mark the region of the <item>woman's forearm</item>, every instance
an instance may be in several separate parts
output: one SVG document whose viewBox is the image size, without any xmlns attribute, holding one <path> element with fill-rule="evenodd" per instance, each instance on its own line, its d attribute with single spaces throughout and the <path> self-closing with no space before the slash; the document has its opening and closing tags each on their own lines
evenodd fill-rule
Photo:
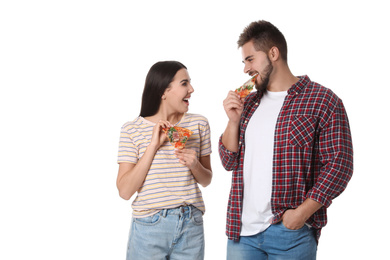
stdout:
<svg viewBox="0 0 390 260">
<path fill-rule="evenodd" d="M 135 192 L 139 190 L 142 186 L 144 182 L 146 176 L 149 170 L 157 150 L 149 145 L 144 154 L 140 160 L 136 164 L 126 163 L 121 163 L 119 167 L 119 171 L 117 181 L 117 186 L 119 193 L 120 197 L 126 200 L 130 199 Z"/>
<path fill-rule="evenodd" d="M 207 187 L 211 182 L 212 178 L 212 173 L 210 160 L 210 156 L 204 156 L 206 157 L 201 157 L 199 160 L 191 170 L 192 173 L 197 182 L 203 186 L 203 187 Z"/>
</svg>

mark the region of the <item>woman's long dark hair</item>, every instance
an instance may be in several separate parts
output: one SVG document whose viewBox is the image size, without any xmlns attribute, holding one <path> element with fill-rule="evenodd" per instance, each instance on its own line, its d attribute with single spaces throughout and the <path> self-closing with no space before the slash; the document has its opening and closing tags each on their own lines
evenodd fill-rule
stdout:
<svg viewBox="0 0 390 260">
<path fill-rule="evenodd" d="M 182 63 L 175 61 L 162 61 L 154 64 L 150 69 L 146 77 L 145 84 L 142 97 L 142 101 L 140 113 L 140 116 L 145 117 L 151 116 L 155 115 L 158 111 L 161 102 L 161 98 L 165 91 L 169 86 L 177 72 L 181 69 L 187 69 Z"/>
</svg>

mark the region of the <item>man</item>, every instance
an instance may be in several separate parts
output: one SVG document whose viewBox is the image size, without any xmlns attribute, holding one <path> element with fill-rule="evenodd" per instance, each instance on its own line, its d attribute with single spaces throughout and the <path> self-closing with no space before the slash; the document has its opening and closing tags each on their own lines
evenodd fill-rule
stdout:
<svg viewBox="0 0 390 260">
<path fill-rule="evenodd" d="M 243 101 L 236 92 L 230 91 L 224 101 L 224 108 L 229 120 L 226 129 L 220 139 L 219 150 L 222 163 L 226 170 L 233 171 L 232 183 L 227 212 L 227 234 L 228 238 L 227 259 L 237 260 L 244 259 L 295 259 L 304 260 L 316 258 L 317 245 L 321 230 L 327 223 L 326 210 L 334 199 L 345 189 L 353 171 L 353 158 L 352 143 L 348 120 L 342 101 L 330 90 L 310 80 L 308 76 L 294 76 L 287 65 L 287 45 L 283 34 L 271 23 L 264 21 L 250 23 L 239 37 L 238 45 L 242 50 L 244 72 L 252 76 L 258 73 L 256 80 L 256 91 L 251 93 Z"/>
</svg>

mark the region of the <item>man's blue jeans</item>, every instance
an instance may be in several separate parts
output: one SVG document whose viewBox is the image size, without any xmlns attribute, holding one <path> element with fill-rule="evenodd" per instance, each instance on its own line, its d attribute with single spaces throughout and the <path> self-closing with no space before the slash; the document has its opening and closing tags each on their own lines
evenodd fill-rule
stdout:
<svg viewBox="0 0 390 260">
<path fill-rule="evenodd" d="M 295 230 L 287 229 L 281 221 L 279 223 L 272 225 L 264 231 L 258 234 L 251 236 L 241 236 L 238 242 L 228 240 L 227 251 L 227 259 L 230 260 L 283 260 L 316 260 L 317 244 L 315 234 L 315 230 L 305 225 L 301 229 Z"/>
<path fill-rule="evenodd" d="M 127 260 L 161 260 L 165 259 L 176 260 L 202 260 L 204 257 L 204 236 L 202 212 L 195 207 L 191 206 L 187 206 L 178 208 L 163 210 L 153 216 L 142 218 L 133 218 L 128 244 Z"/>
</svg>

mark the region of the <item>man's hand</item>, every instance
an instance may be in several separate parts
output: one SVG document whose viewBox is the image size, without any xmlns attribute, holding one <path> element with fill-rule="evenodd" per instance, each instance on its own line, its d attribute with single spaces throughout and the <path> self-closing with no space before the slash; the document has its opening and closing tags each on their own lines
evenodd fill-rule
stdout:
<svg viewBox="0 0 390 260">
<path fill-rule="evenodd" d="M 233 91 L 229 91 L 229 92 L 226 98 L 223 102 L 223 105 L 230 122 L 235 123 L 238 125 L 243 109 L 243 102 L 240 98 L 239 94 Z"/>
<path fill-rule="evenodd" d="M 291 230 L 295 230 L 299 229 L 303 227 L 306 221 L 305 217 L 301 214 L 299 210 L 295 209 L 288 209 L 290 210 L 286 210 L 282 218 L 283 225 L 287 228 Z"/>
<path fill-rule="evenodd" d="M 302 228 L 305 224 L 306 220 L 310 218 L 315 212 L 323 206 L 319 203 L 313 200 L 308 198 L 301 205 L 295 209 L 290 209 L 286 210 L 282 217 L 282 221 L 285 227 L 292 230 L 296 230 Z"/>
<path fill-rule="evenodd" d="M 222 142 L 226 149 L 232 152 L 237 152 L 239 145 L 239 125 L 244 106 L 243 105 L 243 101 L 237 93 L 233 91 L 229 91 L 229 92 L 226 98 L 223 102 L 224 109 L 229 119 L 227 126 L 223 134 L 222 138 Z"/>
</svg>

